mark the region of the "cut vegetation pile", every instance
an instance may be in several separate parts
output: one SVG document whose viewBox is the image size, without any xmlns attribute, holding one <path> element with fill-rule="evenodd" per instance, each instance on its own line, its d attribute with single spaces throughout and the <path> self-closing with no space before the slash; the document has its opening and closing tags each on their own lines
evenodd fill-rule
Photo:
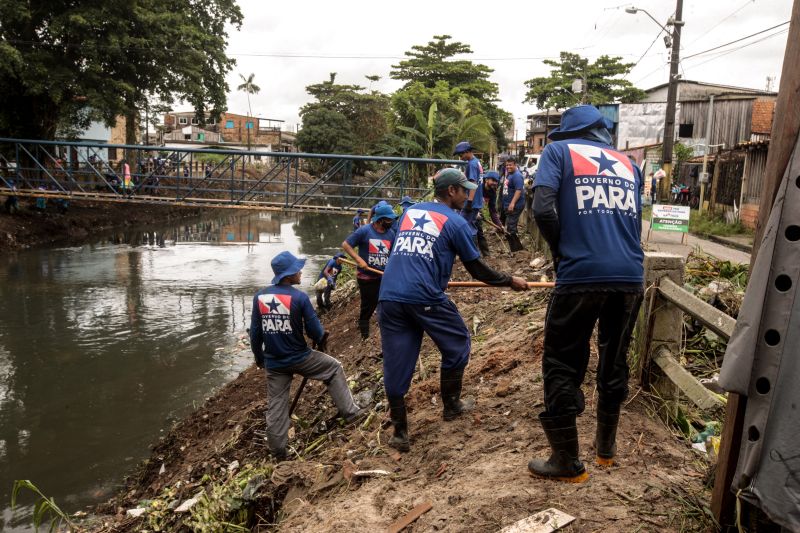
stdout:
<svg viewBox="0 0 800 533">
<path fill-rule="evenodd" d="M 476 410 L 455 422 L 443 422 L 439 395 L 439 353 L 426 337 L 422 358 L 408 397 L 411 452 L 402 455 L 385 444 L 390 434 L 382 385 L 381 349 L 376 326 L 369 341 L 360 342 L 357 327 L 358 299 L 351 281 L 336 291 L 334 310 L 322 318 L 331 334 L 328 351 L 342 361 L 358 403 L 374 407 L 371 416 L 354 427 L 342 427 L 322 383 L 309 382 L 298 405 L 290 438 L 291 460 L 272 464 L 264 441 L 266 389 L 264 372 L 251 367 L 175 428 L 153 449 L 152 455 L 128 481 L 127 488 L 84 525 L 96 531 L 245 531 L 381 531 L 419 505 L 432 506 L 404 531 L 494 531 L 551 506 L 577 518 L 562 531 L 705 531 L 711 523 L 706 505 L 709 493 L 703 482 L 708 470 L 704 457 L 651 414 L 651 400 L 632 383 L 632 394 L 623 408 L 618 438 L 618 465 L 605 470 L 593 465 L 595 382 L 591 368 L 584 386 L 588 408 L 578 421 L 582 456 L 592 477 L 585 484 L 567 484 L 530 478 L 526 466 L 529 459 L 549 453 L 548 445 L 536 417 L 542 409 L 541 350 L 547 291 L 520 293 L 496 289 L 458 289 L 449 292 L 473 334 L 473 353 L 465 376 L 464 395 L 476 399 Z M 494 266 L 535 280 L 530 254 L 523 252 L 512 258 L 490 257 Z M 467 279 L 459 265 L 456 278 Z"/>
</svg>

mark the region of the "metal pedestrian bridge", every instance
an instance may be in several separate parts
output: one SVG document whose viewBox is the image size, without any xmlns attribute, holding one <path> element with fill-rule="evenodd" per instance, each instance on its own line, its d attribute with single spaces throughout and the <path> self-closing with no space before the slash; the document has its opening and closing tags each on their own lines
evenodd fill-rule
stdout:
<svg viewBox="0 0 800 533">
<path fill-rule="evenodd" d="M 370 207 L 379 200 L 397 201 L 406 194 L 418 201 L 431 194 L 430 177 L 442 166 L 463 166 L 465 162 L 453 160 L 241 150 L 113 144 L 99 142 L 53 141 L 0 138 L 0 195 L 24 197 L 191 206 L 244 209 L 340 212 Z"/>
</svg>

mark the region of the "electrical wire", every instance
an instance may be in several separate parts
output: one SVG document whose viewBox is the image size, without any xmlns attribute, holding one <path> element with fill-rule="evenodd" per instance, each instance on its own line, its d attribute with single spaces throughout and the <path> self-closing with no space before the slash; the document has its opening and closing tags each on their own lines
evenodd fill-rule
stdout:
<svg viewBox="0 0 800 533">
<path fill-rule="evenodd" d="M 682 59 L 689 59 L 727 46 L 750 38 L 764 33 L 771 30 L 778 28 L 787 24 L 791 21 L 786 21 L 776 25 L 735 40 L 714 47 L 685 57 Z"/>
<path fill-rule="evenodd" d="M 749 5 L 755 3 L 755 0 L 745 0 L 745 3 L 728 15 L 717 22 L 717 23 L 707 30 L 699 37 L 686 45 L 688 47 L 707 36 L 712 31 L 729 19 L 735 15 Z"/>
<path fill-rule="evenodd" d="M 756 44 L 776 36 L 788 33 L 788 28 L 769 35 L 757 40 L 732 49 L 720 52 L 713 57 L 699 63 L 697 63 L 686 68 L 692 69 L 720 58 L 732 53 Z"/>
</svg>

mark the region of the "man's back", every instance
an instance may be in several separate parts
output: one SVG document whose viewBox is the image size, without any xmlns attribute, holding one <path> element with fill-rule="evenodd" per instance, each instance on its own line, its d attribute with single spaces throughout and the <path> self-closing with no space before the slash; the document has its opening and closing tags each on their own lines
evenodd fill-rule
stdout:
<svg viewBox="0 0 800 533">
<path fill-rule="evenodd" d="M 304 336 L 304 324 L 312 336 L 321 337 L 322 327 L 306 294 L 288 285 L 271 285 L 256 293 L 253 303 L 253 311 L 251 325 L 251 335 L 255 335 L 255 340 L 264 343 L 267 368 L 276 368 L 297 363 L 309 354 L 310 350 Z"/>
<path fill-rule="evenodd" d="M 630 163 L 629 159 L 606 144 L 582 139 L 570 139 L 549 143 L 542 155 L 537 173 L 537 186 L 549 187 L 558 191 L 558 204 L 560 228 L 559 252 L 561 256 L 557 277 L 557 285 L 595 283 L 641 283 L 643 279 L 643 254 L 640 242 L 641 192 L 642 180 L 640 170 Z"/>
</svg>

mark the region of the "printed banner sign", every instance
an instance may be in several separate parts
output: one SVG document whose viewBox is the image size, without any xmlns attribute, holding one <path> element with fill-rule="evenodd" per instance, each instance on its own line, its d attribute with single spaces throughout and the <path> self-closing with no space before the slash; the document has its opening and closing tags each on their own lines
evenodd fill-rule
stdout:
<svg viewBox="0 0 800 533">
<path fill-rule="evenodd" d="M 689 228 L 690 206 L 662 205 L 656 204 L 652 206 L 651 230 L 662 231 L 667 231 L 688 233 Z"/>
</svg>

